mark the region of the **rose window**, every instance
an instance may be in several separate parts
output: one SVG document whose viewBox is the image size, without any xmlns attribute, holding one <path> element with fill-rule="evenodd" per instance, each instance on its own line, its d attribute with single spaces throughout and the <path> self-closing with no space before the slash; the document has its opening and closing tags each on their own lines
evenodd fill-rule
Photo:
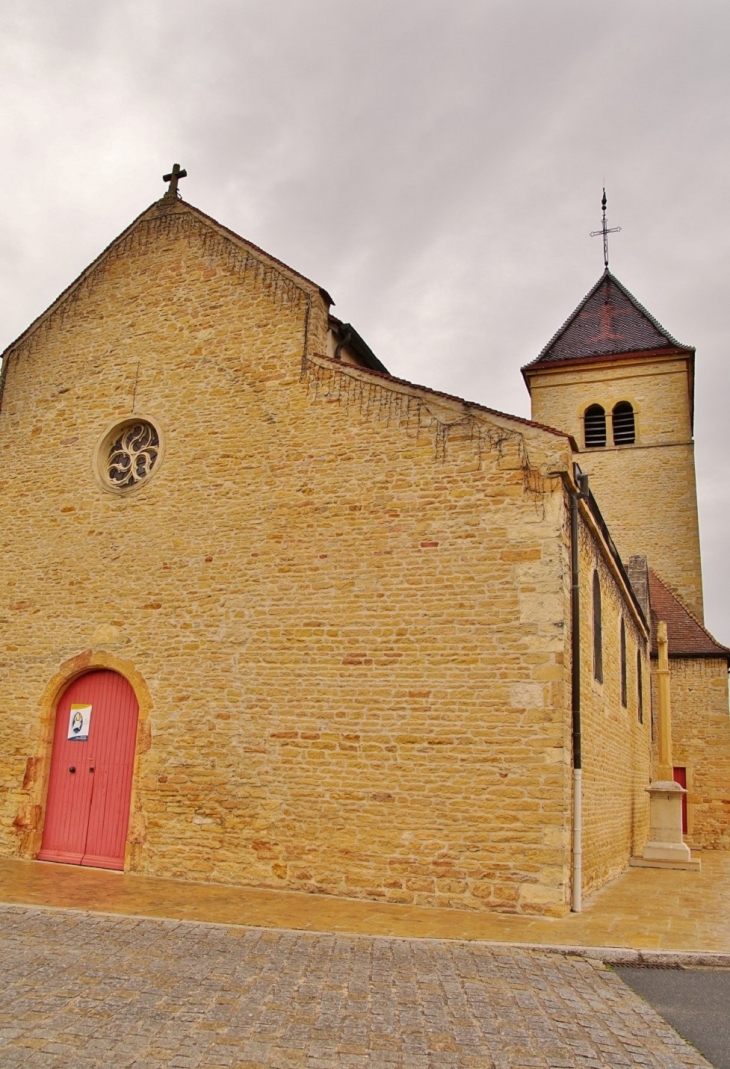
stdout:
<svg viewBox="0 0 730 1069">
<path fill-rule="evenodd" d="M 159 457 L 160 447 L 158 432 L 149 422 L 140 420 L 126 424 L 112 433 L 109 441 L 105 473 L 107 481 L 114 487 L 120 489 L 128 489 L 139 484 L 149 477 Z"/>
</svg>

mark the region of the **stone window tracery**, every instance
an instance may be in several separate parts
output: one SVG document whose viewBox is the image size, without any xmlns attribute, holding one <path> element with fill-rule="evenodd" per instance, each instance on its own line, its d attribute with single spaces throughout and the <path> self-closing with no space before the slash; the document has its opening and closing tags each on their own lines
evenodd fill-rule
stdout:
<svg viewBox="0 0 730 1069">
<path fill-rule="evenodd" d="M 131 417 L 118 423 L 109 429 L 97 447 L 95 463 L 97 476 L 103 487 L 116 493 L 128 493 L 147 481 L 156 470 L 161 458 L 162 448 L 160 432 L 149 419 Z"/>
<path fill-rule="evenodd" d="M 158 458 L 159 448 L 159 437 L 154 427 L 144 420 L 126 425 L 111 442 L 107 463 L 107 477 L 111 483 L 122 488 L 134 486 L 148 478 Z"/>
</svg>

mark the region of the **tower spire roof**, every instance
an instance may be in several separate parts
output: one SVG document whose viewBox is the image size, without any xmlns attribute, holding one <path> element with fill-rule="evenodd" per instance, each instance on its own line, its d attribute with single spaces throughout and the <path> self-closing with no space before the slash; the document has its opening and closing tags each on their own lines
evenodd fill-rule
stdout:
<svg viewBox="0 0 730 1069">
<path fill-rule="evenodd" d="M 606 267 L 603 274 L 538 356 L 526 366 L 594 358 L 603 358 L 657 350 L 693 352 L 693 347 L 684 345 L 676 340 L 640 303 Z"/>
</svg>

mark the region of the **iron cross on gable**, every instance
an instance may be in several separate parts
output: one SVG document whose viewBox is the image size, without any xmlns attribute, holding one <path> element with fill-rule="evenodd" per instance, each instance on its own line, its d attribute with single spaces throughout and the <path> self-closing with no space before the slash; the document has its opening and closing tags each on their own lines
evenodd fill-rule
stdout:
<svg viewBox="0 0 730 1069">
<path fill-rule="evenodd" d="M 602 201 L 602 229 L 590 233 L 590 236 L 603 236 L 604 262 L 605 271 L 608 270 L 609 259 L 608 250 L 608 233 L 616 233 L 621 231 L 621 227 L 608 228 L 606 213 L 607 201 L 606 192 L 604 186 Z"/>
<path fill-rule="evenodd" d="M 181 168 L 178 163 L 174 163 L 172 170 L 169 174 L 163 175 L 163 181 L 170 183 L 165 195 L 174 198 L 178 196 L 178 181 L 187 176 L 187 171 Z"/>
</svg>

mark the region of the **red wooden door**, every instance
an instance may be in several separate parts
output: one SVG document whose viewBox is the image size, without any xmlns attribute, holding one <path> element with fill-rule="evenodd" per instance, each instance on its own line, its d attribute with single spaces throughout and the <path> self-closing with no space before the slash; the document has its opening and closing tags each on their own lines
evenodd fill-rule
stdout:
<svg viewBox="0 0 730 1069">
<path fill-rule="evenodd" d="M 673 767 L 673 780 L 686 790 L 687 782 L 686 767 Z M 682 831 L 683 835 L 687 835 L 687 794 L 682 794 Z"/>
<path fill-rule="evenodd" d="M 58 703 L 43 838 L 39 859 L 104 868 L 123 869 L 129 814 L 138 714 L 138 704 L 132 688 L 123 677 L 112 671 L 95 671 L 80 677 L 69 686 Z M 84 739 L 85 717 L 88 716 L 88 737 Z"/>
</svg>

